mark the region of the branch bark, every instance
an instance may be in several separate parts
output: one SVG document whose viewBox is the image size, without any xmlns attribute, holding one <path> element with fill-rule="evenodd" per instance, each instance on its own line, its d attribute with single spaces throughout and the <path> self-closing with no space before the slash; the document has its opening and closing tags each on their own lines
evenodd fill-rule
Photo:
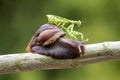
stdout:
<svg viewBox="0 0 120 80">
<path fill-rule="evenodd" d="M 19 53 L 15 54 L 1 55 L 0 58 L 0 74 L 12 73 L 19 72 L 35 70 L 39 70 L 52 69 L 59 69 L 68 68 L 79 67 L 83 65 L 95 63 L 108 61 L 119 60 L 120 60 L 120 41 L 115 41 L 117 42 L 106 42 L 93 44 L 85 45 L 85 55 L 82 56 L 82 57 L 74 59 L 61 59 L 63 60 L 57 59 L 53 59 L 53 58 L 38 54 L 28 53 Z"/>
</svg>

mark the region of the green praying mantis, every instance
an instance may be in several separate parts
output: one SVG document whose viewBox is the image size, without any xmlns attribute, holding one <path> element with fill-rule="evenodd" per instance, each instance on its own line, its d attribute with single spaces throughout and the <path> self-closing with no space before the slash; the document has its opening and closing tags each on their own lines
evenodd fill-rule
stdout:
<svg viewBox="0 0 120 80">
<path fill-rule="evenodd" d="M 54 15 L 46 15 L 48 19 L 48 23 L 54 24 L 54 25 L 58 26 L 68 34 L 68 35 L 76 40 L 79 39 L 76 37 L 80 35 L 82 40 L 83 40 L 83 34 L 80 32 L 74 31 L 74 26 L 77 25 L 79 27 L 81 25 L 81 21 L 79 20 L 77 21 L 73 20 L 69 20 L 69 19 L 58 16 Z"/>
</svg>

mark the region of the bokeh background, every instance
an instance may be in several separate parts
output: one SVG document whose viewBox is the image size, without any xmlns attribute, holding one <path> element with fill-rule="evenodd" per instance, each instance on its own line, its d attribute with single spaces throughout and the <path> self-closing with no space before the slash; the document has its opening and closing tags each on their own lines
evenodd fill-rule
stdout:
<svg viewBox="0 0 120 80">
<path fill-rule="evenodd" d="M 120 40 L 120 36 L 119 38 L 120 32 L 120 0 L 0 0 L 0 55 L 6 54 L 19 53 L 25 52 L 25 48 L 31 37 L 34 33 L 39 27 L 41 25 L 46 23 L 47 21 L 46 14 L 52 14 L 57 15 L 71 19 L 77 20 L 81 19 L 82 23 L 81 27 L 77 27 L 75 28 L 83 33 L 85 38 L 88 38 L 89 40 L 86 44 L 101 42 L 106 41 L 116 41 Z M 119 61 L 116 61 L 112 62 L 106 62 L 82 66 L 79 68 L 72 69 L 52 70 L 46 70 L 36 71 L 17 73 L 0 75 L 0 80 L 120 80 L 120 63 Z"/>
</svg>

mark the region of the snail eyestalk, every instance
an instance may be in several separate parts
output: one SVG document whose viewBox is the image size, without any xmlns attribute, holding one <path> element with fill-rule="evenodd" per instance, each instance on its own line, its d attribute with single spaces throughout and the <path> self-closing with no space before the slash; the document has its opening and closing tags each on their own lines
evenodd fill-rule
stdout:
<svg viewBox="0 0 120 80">
<path fill-rule="evenodd" d="M 61 27 L 61 29 L 65 31 L 67 35 L 68 34 L 72 39 L 73 37 L 76 41 L 78 38 L 76 37 L 81 36 L 81 40 L 83 41 L 83 34 L 81 32 L 75 31 L 74 32 L 74 27 L 76 24 L 79 28 L 81 24 L 81 21 L 79 20 L 77 21 L 73 20 L 69 20 L 69 19 L 58 16 L 54 15 L 47 15 L 48 21 L 48 23 L 53 24 L 57 26 Z"/>
</svg>

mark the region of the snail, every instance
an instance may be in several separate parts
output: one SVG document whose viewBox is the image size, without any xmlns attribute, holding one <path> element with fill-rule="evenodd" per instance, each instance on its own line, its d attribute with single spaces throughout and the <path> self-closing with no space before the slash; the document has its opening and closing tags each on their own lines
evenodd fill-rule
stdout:
<svg viewBox="0 0 120 80">
<path fill-rule="evenodd" d="M 41 26 L 34 35 L 30 41 L 26 49 L 27 52 L 31 52 L 40 54 L 48 56 L 51 56 L 52 58 L 59 59 L 71 59 L 79 57 L 84 54 L 84 44 L 85 43 L 74 40 L 66 38 L 65 39 L 65 35 L 66 35 L 64 31 L 61 31 L 63 30 L 59 28 L 55 25 L 51 24 L 45 24 Z"/>
</svg>

